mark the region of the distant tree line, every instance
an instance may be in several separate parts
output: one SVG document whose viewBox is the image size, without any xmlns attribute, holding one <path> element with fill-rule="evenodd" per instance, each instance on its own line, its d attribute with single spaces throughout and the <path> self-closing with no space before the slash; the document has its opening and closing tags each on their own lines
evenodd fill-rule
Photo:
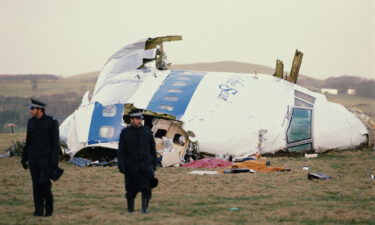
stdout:
<svg viewBox="0 0 375 225">
<path fill-rule="evenodd" d="M 10 132 L 10 128 L 4 126 L 5 124 L 12 123 L 16 123 L 16 130 L 22 130 L 26 127 L 28 118 L 30 117 L 29 112 L 30 98 L 16 97 L 8 97 L 0 95 L 0 132 Z M 41 95 L 34 97 L 48 103 L 46 113 L 53 116 L 58 119 L 60 123 L 76 109 L 80 104 L 81 100 L 81 96 L 74 92 L 67 92 L 67 93 L 48 95 Z"/>
<path fill-rule="evenodd" d="M 22 80 L 56 80 L 60 79 L 60 77 L 55 75 L 45 74 L 25 74 L 23 75 L 0 75 L 0 80 L 6 80 L 8 81 L 13 80 L 17 81 Z"/>
<path fill-rule="evenodd" d="M 371 98 L 375 98 L 375 81 L 373 80 L 367 80 L 357 84 L 354 89 L 356 89 L 356 95 L 358 96 Z"/>
<path fill-rule="evenodd" d="M 332 78 L 325 79 L 324 82 L 321 86 L 323 88 L 332 88 L 337 89 L 339 93 L 347 93 L 348 88 L 349 89 L 355 89 L 356 91 L 356 96 L 371 98 L 375 98 L 375 80 L 371 79 L 365 79 L 357 77 L 351 76 L 340 76 L 342 77 Z"/>
</svg>

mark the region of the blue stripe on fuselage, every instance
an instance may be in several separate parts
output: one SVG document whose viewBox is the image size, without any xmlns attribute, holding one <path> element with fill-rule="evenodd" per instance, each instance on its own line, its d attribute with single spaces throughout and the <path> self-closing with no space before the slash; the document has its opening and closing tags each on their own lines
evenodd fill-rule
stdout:
<svg viewBox="0 0 375 225">
<path fill-rule="evenodd" d="M 116 112 L 111 115 L 107 113 L 108 116 L 103 116 L 103 112 L 105 111 L 106 107 L 97 102 L 95 102 L 95 106 L 93 111 L 89 133 L 88 138 L 88 144 L 106 143 L 111 142 L 117 142 L 122 129 L 122 118 L 123 114 L 124 106 L 123 104 L 115 104 L 111 106 L 106 106 L 109 107 L 115 107 Z M 111 137 L 102 137 L 100 134 L 100 129 L 106 126 L 114 128 L 114 135 Z"/>
<path fill-rule="evenodd" d="M 203 72 L 197 72 L 185 71 L 173 70 L 168 76 L 153 96 L 147 108 L 149 110 L 160 113 L 165 113 L 173 115 L 178 119 L 182 117 L 185 112 L 188 105 L 196 89 L 203 77 L 207 73 Z"/>
</svg>

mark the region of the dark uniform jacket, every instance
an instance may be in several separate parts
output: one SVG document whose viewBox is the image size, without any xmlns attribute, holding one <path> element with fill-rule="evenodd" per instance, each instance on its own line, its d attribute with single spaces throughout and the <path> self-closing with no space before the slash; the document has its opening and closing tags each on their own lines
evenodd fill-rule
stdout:
<svg viewBox="0 0 375 225">
<path fill-rule="evenodd" d="M 135 175 L 142 174 L 146 173 L 151 170 L 153 171 L 157 163 L 157 158 L 154 139 L 153 135 L 151 131 L 148 127 L 142 126 L 138 128 L 131 126 L 123 129 L 120 135 L 119 147 L 118 152 L 118 165 L 119 169 L 127 174 Z"/>
<path fill-rule="evenodd" d="M 46 161 L 50 170 L 57 168 L 58 164 L 59 144 L 59 137 L 58 122 L 50 116 L 44 114 L 40 119 L 33 117 L 28 120 L 27 129 L 26 143 L 23 151 L 22 158 L 22 162 L 28 162 L 31 164 L 36 164 L 41 161 Z"/>
</svg>

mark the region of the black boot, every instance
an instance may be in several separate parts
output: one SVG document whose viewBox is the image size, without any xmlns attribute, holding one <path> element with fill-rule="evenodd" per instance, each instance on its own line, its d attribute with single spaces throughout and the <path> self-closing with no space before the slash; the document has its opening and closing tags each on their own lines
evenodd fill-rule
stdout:
<svg viewBox="0 0 375 225">
<path fill-rule="evenodd" d="M 147 214 L 148 212 L 148 207 L 150 198 L 143 198 L 142 196 L 142 214 Z"/>
<path fill-rule="evenodd" d="M 43 216 L 47 217 L 52 216 L 53 212 L 53 209 L 47 208 L 46 207 L 45 215 Z"/>
<path fill-rule="evenodd" d="M 34 206 L 35 210 L 33 214 L 35 216 L 43 216 L 44 212 L 44 210 L 43 197 L 41 193 L 37 188 L 38 187 L 33 187 L 33 192 Z"/>
<path fill-rule="evenodd" d="M 33 216 L 40 217 L 44 216 L 43 215 L 43 213 L 42 212 L 34 211 Z"/>
<path fill-rule="evenodd" d="M 45 215 L 43 216 L 47 217 L 52 216 L 53 212 L 53 195 L 51 194 L 49 195 L 47 195 L 45 201 Z"/>
<path fill-rule="evenodd" d="M 129 198 L 131 199 L 127 199 L 127 204 L 128 212 L 130 213 L 134 212 L 134 198 Z"/>
</svg>

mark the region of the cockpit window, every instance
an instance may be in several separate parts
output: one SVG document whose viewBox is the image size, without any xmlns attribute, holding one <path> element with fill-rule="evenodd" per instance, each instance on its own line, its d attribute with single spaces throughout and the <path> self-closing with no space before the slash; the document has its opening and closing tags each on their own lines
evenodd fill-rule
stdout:
<svg viewBox="0 0 375 225">
<path fill-rule="evenodd" d="M 312 109 L 294 108 L 293 111 L 290 124 L 287 131 L 287 142 L 290 143 L 311 139 L 312 133 Z"/>
<path fill-rule="evenodd" d="M 307 102 L 297 98 L 295 98 L 295 106 L 310 108 L 313 108 L 313 105 Z"/>
<path fill-rule="evenodd" d="M 295 99 L 294 106 L 300 107 L 311 108 L 313 108 L 314 107 L 315 99 L 316 98 L 300 91 L 296 90 L 295 89 L 294 94 Z"/>
<path fill-rule="evenodd" d="M 294 92 L 295 97 L 310 103 L 312 106 L 315 102 L 315 97 L 309 95 L 300 91 L 296 90 Z"/>
</svg>

